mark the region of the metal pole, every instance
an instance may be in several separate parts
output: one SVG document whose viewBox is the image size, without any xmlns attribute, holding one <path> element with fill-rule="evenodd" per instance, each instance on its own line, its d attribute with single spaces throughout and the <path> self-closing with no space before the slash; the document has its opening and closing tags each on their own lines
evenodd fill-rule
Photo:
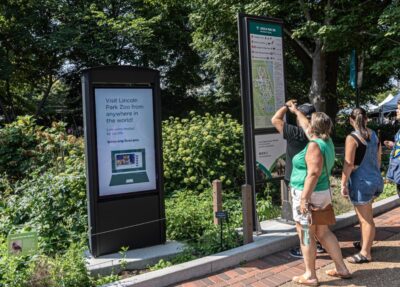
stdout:
<svg viewBox="0 0 400 287">
<path fill-rule="evenodd" d="M 355 50 L 355 77 L 356 83 L 355 87 L 356 93 L 356 107 L 358 108 L 360 106 L 359 99 L 359 93 L 358 76 L 358 57 L 357 50 Z"/>
</svg>

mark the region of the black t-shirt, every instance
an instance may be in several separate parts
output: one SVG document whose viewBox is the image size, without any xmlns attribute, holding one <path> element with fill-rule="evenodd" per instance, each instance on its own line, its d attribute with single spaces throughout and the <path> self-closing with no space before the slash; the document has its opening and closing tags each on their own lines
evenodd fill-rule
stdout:
<svg viewBox="0 0 400 287">
<path fill-rule="evenodd" d="M 291 171 L 292 173 L 292 158 L 298 153 L 305 148 L 308 142 L 308 139 L 303 129 L 295 125 L 292 125 L 285 122 L 283 129 L 283 138 L 287 140 L 286 158 L 285 167 L 285 177 L 284 175 L 285 180 L 290 181 Z"/>
</svg>

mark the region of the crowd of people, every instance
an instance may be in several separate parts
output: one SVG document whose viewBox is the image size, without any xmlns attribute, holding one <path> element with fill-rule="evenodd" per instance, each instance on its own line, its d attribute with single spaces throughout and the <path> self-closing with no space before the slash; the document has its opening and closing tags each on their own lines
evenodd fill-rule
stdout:
<svg viewBox="0 0 400 287">
<path fill-rule="evenodd" d="M 276 112 L 271 121 L 274 126 L 283 136 L 287 141 L 285 180 L 291 194 L 293 215 L 300 241 L 300 247 L 291 250 L 291 255 L 297 257 L 303 257 L 306 269 L 304 274 L 293 278 L 294 282 L 308 286 L 319 286 L 315 265 L 317 253 L 328 252 L 335 265 L 334 269 L 325 271 L 327 275 L 344 279 L 351 278 L 351 273 L 345 264 L 337 238 L 329 229 L 330 217 L 334 217 L 332 206 L 332 193 L 329 180 L 335 159 L 335 149 L 330 135 L 333 127 L 332 120 L 324 112 L 317 112 L 311 104 L 305 104 L 298 106 L 296 100 L 290 100 Z M 367 127 L 368 120 L 366 111 L 361 108 L 354 108 L 348 120 L 354 130 L 346 137 L 345 146 L 344 162 L 341 181 L 341 195 L 351 201 L 360 222 L 361 240 L 352 243 L 359 252 L 345 259 L 348 263 L 357 264 L 372 262 L 371 249 L 375 235 L 375 227 L 372 206 L 373 200 L 383 192 L 384 182 L 380 171 L 382 147 L 376 132 Z M 382 143 L 391 150 L 390 162 L 387 174 L 387 178 L 397 184 L 397 190 L 400 197 L 400 130 L 392 141 L 387 140 Z M 297 124 L 293 125 L 286 122 L 284 118 L 288 111 L 295 115 Z M 307 219 L 307 232 L 304 232 L 303 218 Z M 400 101 L 397 110 L 397 120 L 400 120 Z M 306 235 L 308 240 L 303 240 Z"/>
</svg>

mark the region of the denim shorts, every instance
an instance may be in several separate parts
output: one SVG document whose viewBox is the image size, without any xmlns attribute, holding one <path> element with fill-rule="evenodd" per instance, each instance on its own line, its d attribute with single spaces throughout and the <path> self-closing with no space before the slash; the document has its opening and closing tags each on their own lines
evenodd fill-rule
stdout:
<svg viewBox="0 0 400 287">
<path fill-rule="evenodd" d="M 354 206 L 355 205 L 363 205 L 371 203 L 373 200 L 381 194 L 383 190 L 383 186 L 374 184 L 372 182 L 365 180 L 357 180 L 357 182 L 349 182 L 349 195 L 350 199 Z"/>
</svg>

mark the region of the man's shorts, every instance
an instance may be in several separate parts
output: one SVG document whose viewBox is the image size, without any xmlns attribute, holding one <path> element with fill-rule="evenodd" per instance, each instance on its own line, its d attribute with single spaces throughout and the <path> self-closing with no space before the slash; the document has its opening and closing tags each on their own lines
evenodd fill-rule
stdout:
<svg viewBox="0 0 400 287">
<path fill-rule="evenodd" d="M 314 192 L 313 191 L 310 200 L 310 202 L 314 207 L 319 208 L 323 208 L 327 206 L 327 205 L 331 203 L 331 198 L 330 189 L 322 191 Z M 301 197 L 302 191 L 291 188 L 293 218 L 295 222 L 299 222 L 301 217 L 300 207 L 301 201 Z"/>
</svg>

